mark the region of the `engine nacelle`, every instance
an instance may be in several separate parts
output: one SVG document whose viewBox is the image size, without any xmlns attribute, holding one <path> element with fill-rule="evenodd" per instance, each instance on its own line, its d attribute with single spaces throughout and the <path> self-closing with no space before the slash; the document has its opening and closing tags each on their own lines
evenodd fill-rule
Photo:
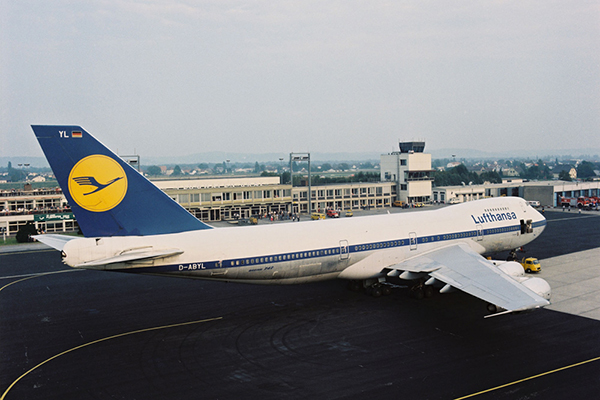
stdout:
<svg viewBox="0 0 600 400">
<path fill-rule="evenodd" d="M 551 294 L 551 288 L 549 284 L 544 279 L 537 277 L 533 277 L 520 281 L 523 285 L 535 293 L 547 300 L 550 300 Z"/>
<path fill-rule="evenodd" d="M 507 261 L 509 262 L 504 262 L 501 264 L 497 265 L 498 269 L 499 269 L 506 274 L 513 277 L 524 277 L 525 273 L 523 268 L 521 264 L 517 262 L 513 261 Z"/>
</svg>

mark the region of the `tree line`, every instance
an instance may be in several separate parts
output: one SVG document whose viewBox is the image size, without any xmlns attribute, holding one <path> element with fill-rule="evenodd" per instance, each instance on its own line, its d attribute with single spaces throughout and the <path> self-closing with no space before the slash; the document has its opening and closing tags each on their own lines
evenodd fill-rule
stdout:
<svg viewBox="0 0 600 400">
<path fill-rule="evenodd" d="M 498 172 L 494 171 L 488 171 L 478 174 L 474 172 L 470 172 L 464 164 L 462 164 L 444 171 L 433 171 L 434 185 L 437 186 L 455 186 L 463 184 L 467 185 L 470 184 L 481 184 L 485 182 L 498 183 L 502 183 L 502 178 Z"/>
</svg>

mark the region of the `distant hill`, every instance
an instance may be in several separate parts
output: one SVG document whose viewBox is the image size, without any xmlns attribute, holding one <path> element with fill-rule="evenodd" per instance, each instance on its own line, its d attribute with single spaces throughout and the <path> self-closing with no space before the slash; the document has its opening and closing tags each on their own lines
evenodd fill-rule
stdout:
<svg viewBox="0 0 600 400">
<path fill-rule="evenodd" d="M 472 149 L 456 148 L 433 149 L 425 147 L 425 152 L 431 154 L 433 159 L 450 159 L 454 154 L 457 160 L 468 159 L 535 159 L 553 157 L 561 159 L 569 158 L 584 159 L 590 161 L 600 161 L 600 148 L 580 148 L 532 151 L 518 149 L 508 152 L 489 152 Z M 251 154 L 220 152 L 207 152 L 176 156 L 147 157 L 140 155 L 142 165 L 192 164 L 205 163 L 221 163 L 228 160 L 233 163 L 275 162 L 282 158 L 282 163 L 289 163 L 289 153 L 267 153 Z M 379 162 L 380 154 L 386 154 L 390 151 L 380 152 L 311 152 L 311 162 L 357 162 L 372 161 Z M 20 164 L 30 164 L 30 167 L 39 168 L 45 168 L 50 167 L 44 157 L 28 157 L 17 156 L 13 157 L 0 157 L 0 166 L 5 168 L 10 160 L 15 169 Z"/>
<path fill-rule="evenodd" d="M 141 161 L 143 165 L 160 165 L 177 163 L 186 164 L 209 163 L 221 163 L 228 160 L 233 163 L 254 163 L 273 162 L 283 158 L 282 163 L 289 163 L 289 153 L 268 153 L 250 154 L 219 152 L 207 152 L 180 156 L 150 157 L 141 157 Z M 311 161 L 323 162 L 336 161 L 375 161 L 379 162 L 380 153 L 370 152 L 372 153 L 362 152 L 352 153 L 348 152 L 344 153 L 331 153 L 311 152 Z"/>
<path fill-rule="evenodd" d="M 517 149 L 510 152 L 488 152 L 472 149 L 459 149 L 455 148 L 439 149 L 430 149 L 426 147 L 425 152 L 431 154 L 433 159 L 442 159 L 451 158 L 454 154 L 458 160 L 464 159 L 535 159 L 552 157 L 563 158 L 574 158 L 590 160 L 600 160 L 600 148 L 576 149 L 542 150 L 535 152 Z M 270 153 L 250 154 L 219 152 L 207 152 L 178 156 L 152 157 L 142 158 L 142 165 L 160 165 L 180 163 L 185 164 L 208 163 L 219 163 L 229 160 L 234 163 L 274 162 L 283 157 L 282 163 L 289 163 L 289 153 Z M 379 162 L 381 154 L 386 154 L 390 152 L 380 152 L 311 152 L 311 162 L 353 162 L 374 161 Z"/>
<path fill-rule="evenodd" d="M 0 167 L 6 168 L 9 161 L 12 163 L 13 168 L 19 168 L 18 164 L 29 164 L 29 167 L 40 168 L 50 168 L 45 157 L 31 157 L 15 156 L 13 157 L 0 157 Z"/>
<path fill-rule="evenodd" d="M 600 160 L 600 148 L 576 148 L 568 149 L 538 150 L 516 149 L 509 152 L 489 152 L 472 149 L 456 148 L 434 149 L 428 149 L 426 146 L 425 151 L 431 154 L 433 159 L 450 159 L 454 154 L 457 160 L 466 159 L 532 159 L 536 160 L 542 158 L 555 157 L 561 159 L 568 158 L 572 158 L 590 160 Z"/>
</svg>

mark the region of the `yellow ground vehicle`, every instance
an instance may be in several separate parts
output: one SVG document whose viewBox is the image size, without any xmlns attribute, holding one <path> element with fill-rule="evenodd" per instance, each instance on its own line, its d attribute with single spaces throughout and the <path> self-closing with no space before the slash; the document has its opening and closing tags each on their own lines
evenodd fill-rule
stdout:
<svg viewBox="0 0 600 400">
<path fill-rule="evenodd" d="M 353 216 L 353 212 L 351 210 L 347 210 L 345 213 L 345 217 L 351 217 Z"/>
<path fill-rule="evenodd" d="M 538 259 L 533 257 L 529 257 L 527 258 L 523 258 L 520 262 L 524 269 L 527 273 L 535 272 L 539 272 L 541 271 L 541 267 Z"/>
<path fill-rule="evenodd" d="M 326 215 L 323 213 L 312 213 L 311 218 L 313 220 L 326 219 Z"/>
<path fill-rule="evenodd" d="M 392 205 L 394 207 L 404 207 L 405 203 L 404 201 L 394 201 Z"/>
</svg>

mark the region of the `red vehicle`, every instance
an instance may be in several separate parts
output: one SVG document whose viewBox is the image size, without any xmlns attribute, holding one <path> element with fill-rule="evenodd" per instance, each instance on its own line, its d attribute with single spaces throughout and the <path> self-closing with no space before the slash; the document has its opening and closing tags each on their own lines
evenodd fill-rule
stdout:
<svg viewBox="0 0 600 400">
<path fill-rule="evenodd" d="M 561 197 L 560 205 L 564 207 L 568 207 L 570 206 L 575 207 L 578 205 L 577 200 L 576 198 L 571 198 Z"/>
<path fill-rule="evenodd" d="M 587 197 L 582 196 L 577 199 L 577 205 L 579 208 L 583 208 L 588 209 L 592 207 L 592 201 Z"/>
<path fill-rule="evenodd" d="M 328 217 L 335 218 L 339 218 L 339 213 L 336 211 L 332 209 L 328 209 L 326 213 Z"/>
<path fill-rule="evenodd" d="M 597 203 L 596 198 L 590 197 L 581 196 L 577 198 L 568 198 L 562 197 L 560 202 L 561 206 L 569 207 L 568 206 L 581 208 L 584 209 L 590 209 L 595 207 Z"/>
<path fill-rule="evenodd" d="M 597 206 L 598 202 L 598 198 L 596 197 L 587 197 L 585 198 L 589 201 L 589 205 L 591 208 L 595 208 Z"/>
</svg>

